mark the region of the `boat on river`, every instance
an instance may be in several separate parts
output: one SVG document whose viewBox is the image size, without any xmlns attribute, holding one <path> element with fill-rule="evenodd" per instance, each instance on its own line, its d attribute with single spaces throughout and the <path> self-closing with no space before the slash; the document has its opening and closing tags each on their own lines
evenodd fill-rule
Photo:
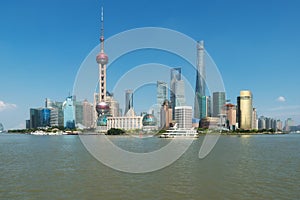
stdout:
<svg viewBox="0 0 300 200">
<path fill-rule="evenodd" d="M 193 128 L 189 129 L 170 129 L 166 131 L 168 132 L 163 133 L 158 137 L 162 138 L 197 138 L 198 136 L 198 135 L 197 131 Z"/>
</svg>

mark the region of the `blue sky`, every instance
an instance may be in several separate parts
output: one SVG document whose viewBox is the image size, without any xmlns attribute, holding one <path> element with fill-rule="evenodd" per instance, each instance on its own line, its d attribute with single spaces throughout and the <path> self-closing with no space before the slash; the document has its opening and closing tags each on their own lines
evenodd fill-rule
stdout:
<svg viewBox="0 0 300 200">
<path fill-rule="evenodd" d="M 300 97 L 299 89 L 300 37 L 300 2 L 296 0 L 285 1 L 281 0 L 249 1 L 229 0 L 225 1 L 204 1 L 200 0 L 186 1 L 131 0 L 126 1 L 66 0 L 12 0 L 0 2 L 0 67 L 1 71 L 0 88 L 0 120 L 6 128 L 14 128 L 23 127 L 25 119 L 29 118 L 29 108 L 43 106 L 45 97 L 62 102 L 72 89 L 75 77 L 80 65 L 88 54 L 99 42 L 99 34 L 100 4 L 103 3 L 105 10 L 105 37 L 107 38 L 123 31 L 134 28 L 151 26 L 169 28 L 183 33 L 196 40 L 204 40 L 206 49 L 217 65 L 223 78 L 228 98 L 235 102 L 240 90 L 247 89 L 253 91 L 254 105 L 258 110 L 258 114 L 283 119 L 291 117 L 295 120 L 296 124 L 300 124 Z"/>
</svg>

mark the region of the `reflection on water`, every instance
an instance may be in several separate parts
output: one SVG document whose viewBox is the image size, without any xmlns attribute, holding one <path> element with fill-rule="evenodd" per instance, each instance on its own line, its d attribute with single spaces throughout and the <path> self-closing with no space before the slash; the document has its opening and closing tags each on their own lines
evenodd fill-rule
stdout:
<svg viewBox="0 0 300 200">
<path fill-rule="evenodd" d="M 300 194 L 298 188 L 300 184 L 300 135 L 263 135 L 247 137 L 221 136 L 213 151 L 204 159 L 198 159 L 198 153 L 203 140 L 203 136 L 196 140 L 182 157 L 170 166 L 155 172 L 143 174 L 131 174 L 119 172 L 111 169 L 98 162 L 85 150 L 78 136 L 47 136 L 13 135 L 0 135 L 0 199 L 109 199 L 232 199 L 300 199 Z M 138 152 L 147 152 L 165 145 L 167 141 L 163 139 L 155 138 L 142 139 L 136 138 L 112 137 L 112 141 L 122 147 Z"/>
</svg>

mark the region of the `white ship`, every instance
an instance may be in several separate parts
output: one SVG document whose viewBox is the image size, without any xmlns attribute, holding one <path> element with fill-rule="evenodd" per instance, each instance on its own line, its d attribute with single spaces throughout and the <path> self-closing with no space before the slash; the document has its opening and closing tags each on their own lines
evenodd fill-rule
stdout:
<svg viewBox="0 0 300 200">
<path fill-rule="evenodd" d="M 163 133 L 158 137 L 163 138 L 197 138 L 198 136 L 198 135 L 197 131 L 193 128 L 189 129 L 185 129 L 177 128 L 177 124 L 176 123 L 173 129 L 166 130 L 168 131 L 164 133 Z"/>
</svg>

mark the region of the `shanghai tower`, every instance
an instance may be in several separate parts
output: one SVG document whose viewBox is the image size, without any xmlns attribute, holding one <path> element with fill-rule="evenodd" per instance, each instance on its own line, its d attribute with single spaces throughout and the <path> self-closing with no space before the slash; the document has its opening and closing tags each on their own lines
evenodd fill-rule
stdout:
<svg viewBox="0 0 300 200">
<path fill-rule="evenodd" d="M 200 119 L 204 117 L 206 117 L 207 110 L 208 110 L 206 102 L 205 93 L 206 84 L 205 83 L 206 76 L 204 60 L 204 56 L 205 52 L 204 47 L 204 42 L 202 41 L 198 41 L 197 44 L 197 70 L 195 91 L 194 110 L 194 118 Z"/>
</svg>

